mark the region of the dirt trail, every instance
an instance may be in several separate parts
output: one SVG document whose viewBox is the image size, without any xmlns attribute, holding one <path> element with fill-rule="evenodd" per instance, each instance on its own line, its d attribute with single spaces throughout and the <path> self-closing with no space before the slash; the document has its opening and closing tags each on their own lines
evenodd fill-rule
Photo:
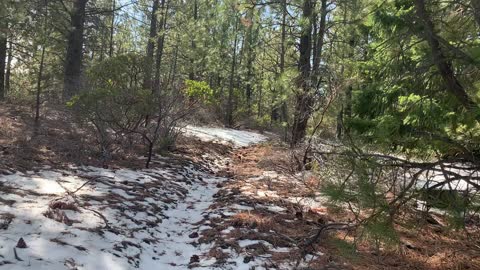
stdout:
<svg viewBox="0 0 480 270">
<path fill-rule="evenodd" d="M 65 169 L 58 169 L 46 166 L 35 171 L 9 172 L 0 176 L 0 269 L 117 269 L 188 269 L 194 267 L 210 269 L 242 269 L 243 265 L 236 264 L 237 254 L 231 254 L 232 261 L 225 264 L 205 255 L 211 250 L 213 243 L 202 243 L 202 233 L 211 227 L 211 219 L 219 216 L 211 211 L 220 186 L 227 180 L 221 172 L 228 166 L 228 154 L 206 151 L 196 157 L 184 159 L 156 156 L 152 169 L 107 169 L 95 167 L 72 167 Z M 202 132 L 210 137 L 199 139 L 209 140 L 213 137 L 218 138 L 217 132 L 222 131 L 222 142 L 235 145 L 236 139 L 241 138 L 241 143 L 252 144 L 263 140 L 262 136 L 251 132 L 216 129 L 203 128 Z M 26 249 L 16 245 L 20 237 L 26 242 Z"/>
</svg>

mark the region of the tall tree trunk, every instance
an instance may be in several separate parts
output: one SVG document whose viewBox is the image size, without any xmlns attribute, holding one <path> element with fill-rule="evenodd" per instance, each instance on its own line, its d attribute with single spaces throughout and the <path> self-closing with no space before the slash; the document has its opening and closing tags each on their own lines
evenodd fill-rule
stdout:
<svg viewBox="0 0 480 270">
<path fill-rule="evenodd" d="M 433 61 L 437 67 L 441 76 L 445 82 L 448 90 L 460 103 L 464 107 L 469 110 L 476 108 L 477 104 L 470 98 L 462 85 L 454 73 L 451 62 L 446 57 L 442 50 L 438 37 L 435 33 L 433 24 L 427 13 L 424 0 L 415 0 L 416 13 L 418 18 L 423 26 L 422 34 L 429 44 L 432 55 Z"/>
<path fill-rule="evenodd" d="M 162 19 L 161 21 L 159 31 L 162 33 L 158 36 L 157 41 L 157 47 L 156 56 L 155 69 L 154 92 L 157 95 L 161 94 L 160 93 L 160 79 L 161 67 L 163 55 L 165 36 L 165 29 L 167 21 L 168 3 L 166 7 L 165 5 L 165 0 L 161 0 L 161 5 Z"/>
<path fill-rule="evenodd" d="M 303 18 L 308 22 L 304 24 L 300 38 L 300 42 L 299 49 L 300 55 L 298 64 L 298 68 L 300 73 L 298 80 L 299 93 L 296 94 L 296 101 L 294 119 L 292 130 L 292 137 L 291 146 L 295 146 L 305 138 L 308 121 L 311 113 L 313 102 L 313 98 L 310 92 L 311 87 L 308 82 L 310 76 L 311 66 L 310 60 L 311 58 L 311 49 L 312 37 L 311 33 L 312 29 L 312 24 L 311 20 L 312 14 L 312 4 L 311 0 L 304 0 L 303 11 Z"/>
<path fill-rule="evenodd" d="M 352 94 L 353 88 L 351 85 L 347 87 L 345 94 L 345 116 L 347 119 L 347 120 L 351 118 L 352 116 Z"/>
<path fill-rule="evenodd" d="M 317 34 L 316 47 L 313 54 L 313 73 L 318 73 L 320 65 L 323 49 L 325 32 L 326 30 L 327 1 L 325 0 L 321 0 L 320 21 L 319 29 Z"/>
<path fill-rule="evenodd" d="M 227 102 L 226 115 L 226 124 L 229 128 L 233 126 L 233 114 L 234 110 L 233 106 L 234 84 L 235 71 L 237 52 L 238 39 L 238 35 L 237 33 L 239 20 L 237 17 L 236 19 L 234 31 L 235 36 L 234 41 L 232 52 L 232 60 L 230 72 L 230 76 L 228 94 Z"/>
<path fill-rule="evenodd" d="M 343 134 L 343 105 L 342 105 L 340 110 L 337 115 L 336 124 L 336 138 L 340 140 L 342 138 Z"/>
<path fill-rule="evenodd" d="M 43 29 L 43 37 L 41 55 L 38 75 L 37 80 L 36 98 L 35 117 L 35 134 L 38 130 L 37 129 L 39 126 L 40 112 L 40 108 L 41 100 L 40 102 L 42 86 L 42 81 L 44 68 L 45 54 L 47 41 L 48 25 L 48 0 L 45 0 L 45 8 L 43 16 L 44 16 Z"/>
<path fill-rule="evenodd" d="M 65 100 L 67 100 L 78 94 L 82 86 L 82 65 L 83 55 L 84 33 L 85 11 L 88 0 L 75 0 L 73 9 L 70 15 L 71 21 L 70 23 L 71 29 L 68 35 L 66 58 L 64 78 L 64 89 L 63 96 Z"/>
<path fill-rule="evenodd" d="M 153 0 L 152 10 L 151 17 L 149 34 L 149 38 L 147 42 L 146 62 L 145 65 L 145 75 L 143 83 L 143 89 L 150 89 L 152 93 L 154 92 L 153 87 L 152 79 L 153 61 L 154 54 L 155 38 L 157 34 L 157 13 L 159 5 L 159 0 Z"/>
<path fill-rule="evenodd" d="M 281 35 L 281 39 L 280 62 L 280 75 L 281 77 L 284 73 L 285 69 L 285 64 L 286 46 L 285 41 L 286 43 L 286 20 L 288 12 L 287 7 L 287 0 L 282 0 L 282 14 Z M 288 109 L 287 101 L 283 99 L 281 106 L 281 121 L 287 123 L 287 124 L 284 129 L 284 134 L 283 136 L 285 141 L 287 141 L 288 137 L 289 124 Z"/>
<path fill-rule="evenodd" d="M 40 63 L 38 75 L 37 80 L 36 99 L 35 116 L 35 124 L 38 125 L 40 116 L 40 106 L 41 100 L 40 102 L 41 90 L 41 84 L 43 76 L 44 65 L 45 53 L 45 42 L 42 47 Z"/>
<path fill-rule="evenodd" d="M 9 44 L 8 48 L 7 57 L 6 69 L 5 78 L 5 96 L 7 96 L 9 94 L 11 86 L 10 85 L 11 70 L 13 55 L 13 47 L 12 36 L 10 36 Z"/>
<path fill-rule="evenodd" d="M 174 48 L 174 53 L 173 57 L 172 66 L 171 66 L 167 80 L 167 85 L 171 85 L 173 82 L 175 78 L 176 69 L 178 56 L 179 47 L 178 45 L 178 41 L 177 41 Z"/>
<path fill-rule="evenodd" d="M 253 89 L 252 85 L 253 75 L 253 63 L 255 56 L 253 30 L 253 22 L 254 14 L 253 10 L 250 14 L 251 25 L 249 27 L 248 25 L 246 42 L 247 50 L 247 69 L 246 80 L 247 78 L 246 87 L 247 112 L 248 116 L 251 116 L 252 108 L 252 99 Z M 258 35 L 259 27 L 258 25 L 255 35 Z"/>
<path fill-rule="evenodd" d="M 191 50 L 190 65 L 189 80 L 194 80 L 195 78 L 195 61 L 194 57 L 196 48 L 195 35 L 196 34 L 192 33 L 191 40 Z M 194 0 L 193 3 L 193 19 L 195 24 L 197 23 L 198 17 L 198 4 L 197 0 Z"/>
<path fill-rule="evenodd" d="M 6 22 L 2 23 L 0 22 L 0 34 L 0 100 L 3 100 L 5 97 L 5 74 L 7 50 L 7 35 L 8 25 Z"/>
<path fill-rule="evenodd" d="M 279 69 L 280 67 L 280 73 L 282 74 L 284 73 L 285 65 L 286 46 L 285 42 L 286 40 L 286 28 L 287 8 L 287 0 L 282 0 L 282 14 L 281 33 L 281 43 L 280 60 L 280 64 Z"/>
<path fill-rule="evenodd" d="M 99 60 L 100 62 L 103 61 L 104 55 L 105 39 L 104 35 L 102 32 L 101 41 L 99 53 Z"/>
<path fill-rule="evenodd" d="M 344 116 L 347 120 L 348 121 L 352 116 L 352 97 L 353 87 L 350 83 L 345 91 L 345 103 Z M 349 40 L 350 51 L 348 57 L 351 59 L 355 58 L 354 57 L 354 53 L 356 41 L 355 31 L 352 31 L 350 41 Z M 348 124 L 345 129 L 345 134 L 349 133 L 349 129 Z M 343 75 L 343 70 L 342 73 Z"/>
<path fill-rule="evenodd" d="M 112 57 L 114 48 L 114 43 L 113 39 L 114 35 L 115 14 L 116 2 L 115 0 L 112 0 L 112 13 L 111 18 L 110 33 L 109 50 L 109 57 Z"/>
</svg>

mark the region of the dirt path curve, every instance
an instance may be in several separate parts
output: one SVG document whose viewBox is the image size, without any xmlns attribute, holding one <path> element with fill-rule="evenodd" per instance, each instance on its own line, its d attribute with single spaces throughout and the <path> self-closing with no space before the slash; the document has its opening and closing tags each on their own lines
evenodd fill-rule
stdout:
<svg viewBox="0 0 480 270">
<path fill-rule="evenodd" d="M 18 270 L 23 269 L 53 270 L 76 269 L 80 270 L 109 269 L 121 270 L 138 269 L 189 269 L 196 266 L 205 269 L 217 269 L 216 260 L 203 255 L 210 251 L 211 244 L 200 244 L 201 232 L 209 227 L 210 207 L 214 202 L 219 186 L 225 179 L 216 173 L 227 165 L 228 157 L 210 154 L 207 150 L 198 161 L 168 157 L 157 157 L 151 169 L 108 169 L 93 167 L 72 167 L 68 169 L 58 169 L 47 167 L 35 171 L 15 172 L 0 176 L 0 269 Z M 262 135 L 250 132 L 225 129 L 197 128 L 198 134 L 190 134 L 205 140 L 243 146 L 260 142 L 265 139 Z M 26 249 L 16 245 L 21 237 L 26 244 Z M 233 266 L 221 269 L 242 269 Z"/>
</svg>

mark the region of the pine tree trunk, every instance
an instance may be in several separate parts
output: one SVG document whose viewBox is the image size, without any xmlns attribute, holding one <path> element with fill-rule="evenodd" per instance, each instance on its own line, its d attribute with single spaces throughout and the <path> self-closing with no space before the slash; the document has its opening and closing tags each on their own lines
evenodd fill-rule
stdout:
<svg viewBox="0 0 480 270">
<path fill-rule="evenodd" d="M 195 72 L 195 63 L 193 55 L 195 54 L 196 47 L 195 36 L 192 32 L 191 43 L 191 52 L 192 56 L 190 58 L 190 65 L 189 80 L 194 80 L 196 75 Z M 198 5 L 197 0 L 194 0 L 193 3 L 193 19 L 195 24 L 197 23 L 198 17 Z"/>
<path fill-rule="evenodd" d="M 4 31 L 0 31 L 0 100 L 4 100 L 5 96 L 5 76 L 7 49 L 7 31 L 3 32 Z M 0 30 L 4 29 L 7 30 L 9 24 L 5 23 L 0 23 Z"/>
<path fill-rule="evenodd" d="M 293 126 L 292 127 L 292 137 L 291 146 L 295 146 L 305 138 L 308 121 L 310 116 L 313 103 L 313 98 L 310 92 L 310 86 L 308 82 L 310 75 L 311 68 L 310 59 L 311 59 L 312 27 L 311 19 L 312 15 L 312 4 L 311 0 L 304 0 L 303 11 L 303 18 L 308 21 L 302 30 L 299 49 L 300 55 L 298 66 L 300 74 L 298 80 L 299 93 L 297 93 Z"/>
<path fill-rule="evenodd" d="M 45 53 L 45 44 L 43 44 L 41 53 L 41 57 L 38 75 L 37 81 L 36 98 L 35 117 L 35 121 L 36 125 L 38 125 L 40 116 L 40 108 L 41 84 L 43 76 L 44 65 Z"/>
<path fill-rule="evenodd" d="M 321 0 L 320 21 L 319 29 L 317 35 L 317 39 L 315 48 L 314 53 L 313 62 L 313 67 L 312 69 L 315 74 L 319 72 L 319 70 L 323 49 L 325 32 L 326 30 L 326 25 L 327 5 L 327 1 L 325 0 Z"/>
<path fill-rule="evenodd" d="M 237 32 L 239 19 L 237 18 L 236 20 L 235 27 L 234 31 L 235 35 L 232 53 L 232 60 L 230 74 L 230 78 L 229 85 L 227 102 L 226 115 L 226 126 L 228 127 L 232 127 L 233 125 L 233 107 L 234 83 L 235 70 L 237 53 L 238 37 Z"/>
<path fill-rule="evenodd" d="M 159 0 L 154 0 L 153 2 L 152 9 L 150 25 L 149 38 L 147 44 L 146 60 L 145 67 L 145 77 L 143 83 L 143 89 L 150 89 L 152 93 L 154 92 L 153 88 L 152 77 L 154 51 L 155 44 L 154 40 L 157 34 L 157 13 L 159 4 Z"/>
<path fill-rule="evenodd" d="M 114 35 L 114 31 L 115 15 L 116 1 L 114 0 L 112 2 L 112 13 L 110 29 L 110 34 L 109 51 L 109 57 L 112 57 L 114 48 L 114 43 L 113 39 Z"/>
<path fill-rule="evenodd" d="M 283 0 L 282 3 L 282 15 L 281 34 L 281 43 L 280 62 L 280 73 L 283 74 L 285 67 L 285 58 L 286 50 L 285 46 L 286 36 L 286 19 L 288 11 L 287 10 L 287 0 Z"/>
<path fill-rule="evenodd" d="M 285 46 L 286 38 L 286 20 L 288 12 L 287 7 L 287 0 L 282 0 L 282 14 L 281 35 L 281 39 L 280 62 L 280 76 L 282 76 L 285 70 L 285 60 L 286 50 Z M 287 124 L 284 129 L 284 133 L 283 137 L 286 142 L 288 138 L 289 122 L 287 100 L 283 100 L 281 106 L 281 121 L 287 123 Z"/>
<path fill-rule="evenodd" d="M 352 115 L 352 93 L 353 89 L 352 86 L 348 86 L 345 93 L 345 106 L 344 115 L 347 120 L 347 122 L 348 124 L 348 120 L 351 119 Z M 348 133 L 349 131 L 347 125 L 345 132 Z"/>
<path fill-rule="evenodd" d="M 165 28 L 167 20 L 167 15 L 168 7 L 169 6 L 165 7 L 165 0 L 162 0 L 161 3 L 162 19 L 160 23 L 160 27 L 159 30 L 162 34 L 158 36 L 157 41 L 156 61 L 155 64 L 155 77 L 153 89 L 154 89 L 154 94 L 159 95 L 160 93 L 160 81 L 161 67 L 163 55 L 165 36 Z"/>
<path fill-rule="evenodd" d="M 336 132 L 336 138 L 340 140 L 342 138 L 343 134 L 343 105 L 342 107 L 338 113 L 337 115 Z"/>
<path fill-rule="evenodd" d="M 434 26 L 427 13 L 424 0 L 415 0 L 416 13 L 418 18 L 423 25 L 424 28 L 422 34 L 427 41 L 430 47 L 434 64 L 436 65 L 442 78 L 446 82 L 447 89 L 462 105 L 464 107 L 469 110 L 476 108 L 477 104 L 470 98 L 462 85 L 455 75 L 451 62 L 446 57 L 443 52 L 438 38 L 434 31 Z"/>
<path fill-rule="evenodd" d="M 88 0 L 74 0 L 74 7 L 70 15 L 71 19 L 70 25 L 71 29 L 68 36 L 64 80 L 64 89 L 63 96 L 65 100 L 68 100 L 77 94 L 78 94 L 82 87 L 82 65 L 83 55 L 84 33 L 85 11 Z"/>
<path fill-rule="evenodd" d="M 247 115 L 251 117 L 252 109 L 252 100 L 253 90 L 252 86 L 253 74 L 253 64 L 255 57 L 255 51 L 253 47 L 254 46 L 253 42 L 253 19 L 254 15 L 252 10 L 249 17 L 252 23 L 247 30 L 247 37 L 246 41 L 247 51 L 247 60 L 246 89 L 247 111 Z M 259 29 L 258 27 L 256 31 L 260 30 Z"/>
<path fill-rule="evenodd" d="M 11 70 L 13 54 L 13 43 L 10 36 L 8 51 L 7 56 L 6 70 L 5 77 L 5 86 L 4 95 L 6 96 L 9 94 L 10 90 L 10 84 Z"/>
<path fill-rule="evenodd" d="M 174 53 L 172 63 L 167 80 L 167 85 L 171 85 L 173 82 L 175 78 L 177 63 L 179 47 L 177 41 L 177 43 L 174 48 Z"/>
</svg>

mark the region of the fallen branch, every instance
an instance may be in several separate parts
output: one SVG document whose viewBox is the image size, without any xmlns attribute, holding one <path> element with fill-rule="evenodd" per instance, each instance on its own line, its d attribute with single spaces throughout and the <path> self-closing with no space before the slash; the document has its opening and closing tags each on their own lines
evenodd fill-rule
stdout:
<svg viewBox="0 0 480 270">
<path fill-rule="evenodd" d="M 305 242 L 298 246 L 301 246 L 301 255 L 296 264 L 296 268 L 298 267 L 301 261 L 305 259 L 306 255 L 308 254 L 307 250 L 308 248 L 313 246 L 320 238 L 323 233 L 330 230 L 349 230 L 354 228 L 358 225 L 356 224 L 344 223 L 329 223 L 331 224 L 327 224 L 320 226 L 317 230 L 317 231 L 313 237 L 307 238 L 304 240 Z"/>
</svg>

